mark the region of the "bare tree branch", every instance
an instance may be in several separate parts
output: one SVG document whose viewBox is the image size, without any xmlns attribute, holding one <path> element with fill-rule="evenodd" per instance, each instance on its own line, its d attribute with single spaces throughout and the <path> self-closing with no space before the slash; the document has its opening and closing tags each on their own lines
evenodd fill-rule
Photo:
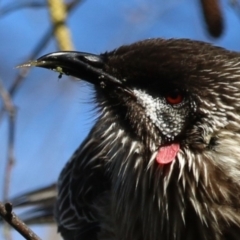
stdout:
<svg viewBox="0 0 240 240">
<path fill-rule="evenodd" d="M 15 126 L 15 116 L 16 110 L 10 95 L 9 94 L 5 89 L 3 85 L 1 79 L 0 82 L 0 95 L 3 101 L 4 109 L 8 112 L 9 118 L 9 128 L 8 147 L 8 154 L 6 166 L 4 182 L 4 190 L 3 194 L 4 200 L 8 199 L 9 185 L 10 185 L 11 171 L 12 167 L 14 164 L 14 146 Z"/>
<path fill-rule="evenodd" d="M 12 211 L 12 207 L 11 203 L 2 204 L 4 203 L 0 202 L 0 203 L 0 216 L 8 223 L 17 231 L 27 240 L 41 240 L 37 235 L 20 220 Z"/>
<path fill-rule="evenodd" d="M 3 7 L 0 11 L 0 17 L 4 16 L 15 11 L 22 10 L 20 9 L 27 8 L 33 8 L 46 7 L 46 3 L 38 2 L 34 2 L 30 1 L 32 2 L 15 2 L 10 4 L 5 7 Z"/>
<path fill-rule="evenodd" d="M 48 43 L 53 35 L 54 30 L 52 26 L 44 35 L 34 49 L 30 55 L 27 59 L 26 62 L 28 61 L 36 58 L 42 50 Z M 28 74 L 30 70 L 30 68 L 24 68 L 26 69 L 21 69 L 13 82 L 13 83 L 8 91 L 11 97 L 13 97 L 22 83 L 25 78 Z M 67 4 L 67 10 L 69 13 L 83 0 L 73 0 L 72 2 Z M 4 113 L 4 108 L 0 109 L 0 121 L 2 120 Z"/>
<path fill-rule="evenodd" d="M 71 40 L 70 34 L 70 30 L 68 29 L 66 24 L 67 12 L 66 6 L 63 1 L 64 0 L 48 0 L 49 11 L 53 25 L 54 29 L 54 33 L 57 43 L 59 49 L 64 51 L 68 50 L 72 50 L 74 49 L 73 44 Z"/>
<path fill-rule="evenodd" d="M 9 118 L 8 142 L 8 152 L 7 156 L 6 167 L 4 173 L 3 192 L 3 196 L 5 202 L 8 197 L 9 197 L 9 193 L 12 169 L 15 161 L 14 160 L 14 151 L 15 121 L 15 114 L 16 112 L 15 107 L 11 98 L 11 97 L 4 87 L 1 80 L 0 81 L 0 97 L 1 97 L 3 101 L 4 109 L 8 112 Z M 10 240 L 11 238 L 10 230 L 8 226 L 6 224 L 4 227 L 4 232 L 5 238 Z"/>
</svg>

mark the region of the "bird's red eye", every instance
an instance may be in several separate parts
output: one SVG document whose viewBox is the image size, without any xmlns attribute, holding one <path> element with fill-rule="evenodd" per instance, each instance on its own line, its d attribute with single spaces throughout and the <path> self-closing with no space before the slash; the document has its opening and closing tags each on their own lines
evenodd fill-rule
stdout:
<svg viewBox="0 0 240 240">
<path fill-rule="evenodd" d="M 178 104 L 182 102 L 184 97 L 182 92 L 177 89 L 174 90 L 169 92 L 165 95 L 165 98 L 167 102 L 168 103 L 172 105 Z"/>
</svg>

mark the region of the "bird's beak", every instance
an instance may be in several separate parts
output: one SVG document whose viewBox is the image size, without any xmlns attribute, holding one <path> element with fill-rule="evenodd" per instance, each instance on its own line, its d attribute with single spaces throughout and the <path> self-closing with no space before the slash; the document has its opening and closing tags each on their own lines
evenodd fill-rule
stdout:
<svg viewBox="0 0 240 240">
<path fill-rule="evenodd" d="M 61 77 L 62 74 L 73 76 L 77 78 L 83 79 L 95 85 L 100 86 L 105 86 L 114 85 L 114 87 L 119 87 L 128 92 L 127 87 L 123 85 L 122 81 L 118 79 L 104 71 L 105 61 L 104 56 L 87 53 L 72 51 L 59 51 L 61 52 L 56 52 L 45 55 L 34 61 L 31 61 L 27 63 L 17 66 L 18 68 L 27 67 L 40 67 L 50 69 L 59 72 Z"/>
</svg>

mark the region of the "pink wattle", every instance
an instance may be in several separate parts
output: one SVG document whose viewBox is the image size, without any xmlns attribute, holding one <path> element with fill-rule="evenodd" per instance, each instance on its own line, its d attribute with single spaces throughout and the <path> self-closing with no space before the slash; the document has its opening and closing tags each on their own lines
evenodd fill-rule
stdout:
<svg viewBox="0 0 240 240">
<path fill-rule="evenodd" d="M 158 163 L 163 165 L 172 162 L 175 158 L 180 148 L 180 145 L 177 143 L 171 143 L 173 144 L 166 145 L 159 148 L 156 158 L 156 160 Z"/>
</svg>

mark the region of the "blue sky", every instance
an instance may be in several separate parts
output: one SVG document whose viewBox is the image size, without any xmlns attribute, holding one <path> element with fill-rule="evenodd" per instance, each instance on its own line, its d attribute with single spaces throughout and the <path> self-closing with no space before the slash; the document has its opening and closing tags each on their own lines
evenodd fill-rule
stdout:
<svg viewBox="0 0 240 240">
<path fill-rule="evenodd" d="M 73 152 L 85 137 L 94 122 L 96 116 L 91 103 L 91 87 L 83 82 L 70 80 L 66 76 L 59 80 L 56 73 L 42 69 L 32 69 L 17 92 L 13 99 L 17 109 L 15 148 L 16 163 L 13 170 L 10 191 L 11 196 L 20 192 L 50 183 L 56 180 L 61 169 Z M 67 23 L 71 32 L 72 40 L 76 50 L 95 53 L 101 53 L 138 40 L 155 37 L 172 38 L 187 38 L 205 41 L 224 47 L 231 50 L 240 51 L 240 13 L 233 9 L 227 0 L 221 1 L 225 23 L 224 34 L 218 39 L 211 38 L 206 31 L 198 1 L 188 0 L 170 0 L 166 1 L 160 0 L 85 0 L 69 16 Z M 19 72 L 13 67 L 27 60 L 33 49 L 47 30 L 50 24 L 48 12 L 46 8 L 29 9 L 12 12 L 7 15 L 0 15 L 0 78 L 8 89 Z M 0 123 L 0 175 L 2 177 L 6 160 L 7 133 L 8 133 L 6 114 Z M 53 38 L 42 51 L 40 55 L 57 50 L 55 41 Z M 10 4 L 17 3 L 13 0 L 1 0 L 0 5 L 0 11 Z M 0 197 L 2 192 L 2 181 L 0 181 Z M 43 232 L 37 228 L 38 233 L 44 237 Z M 23 239 L 16 234 L 14 239 Z"/>
</svg>

